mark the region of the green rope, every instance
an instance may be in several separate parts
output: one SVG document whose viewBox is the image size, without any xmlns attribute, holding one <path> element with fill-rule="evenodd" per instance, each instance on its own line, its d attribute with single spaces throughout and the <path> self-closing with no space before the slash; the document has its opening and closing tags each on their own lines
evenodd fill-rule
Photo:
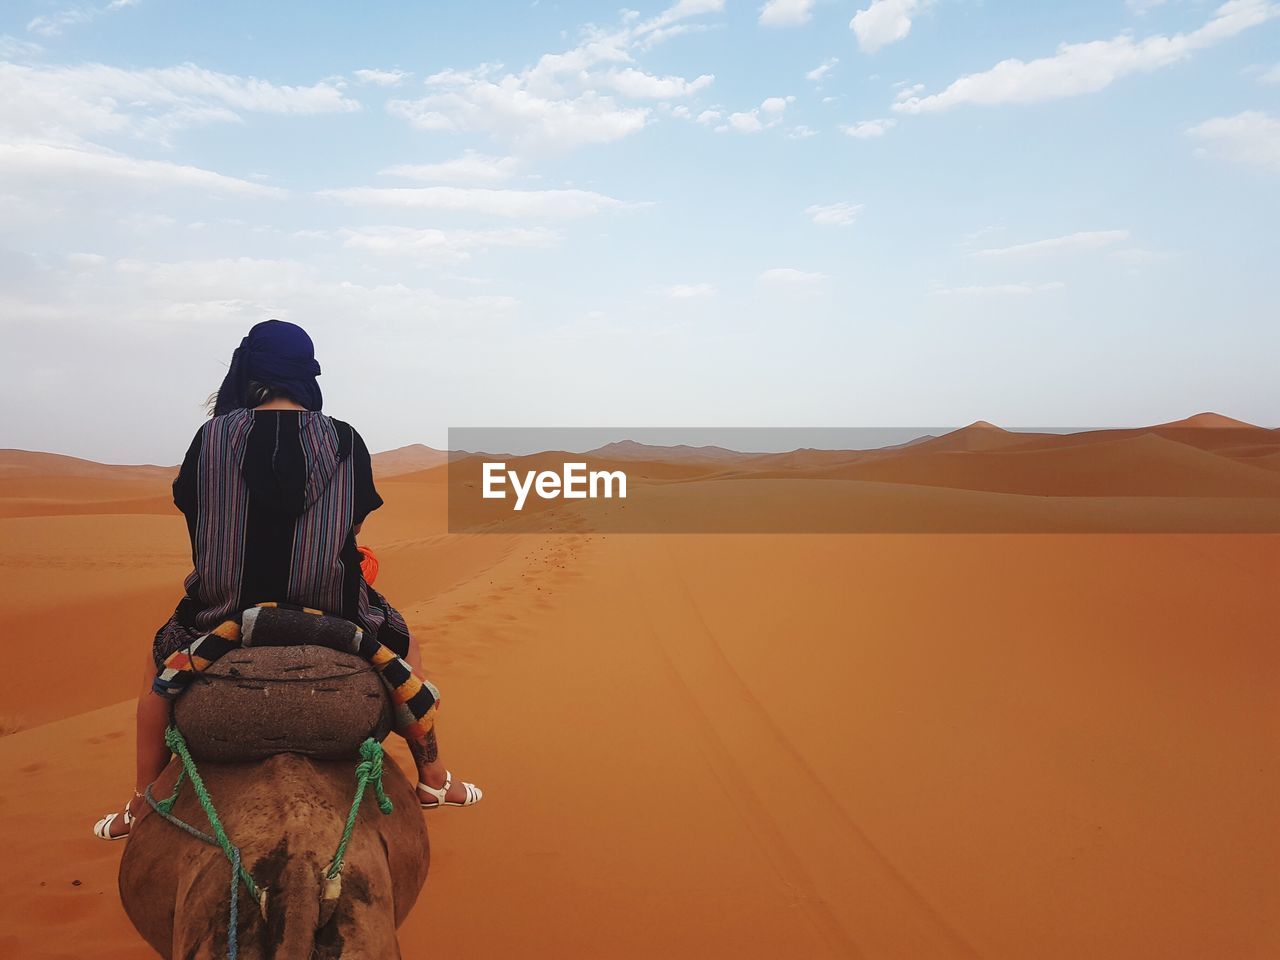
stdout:
<svg viewBox="0 0 1280 960">
<path fill-rule="evenodd" d="M 346 849 L 353 832 L 359 808 L 369 782 L 373 782 L 379 808 L 382 814 L 389 815 L 393 810 L 392 802 L 385 794 L 382 780 L 384 755 L 381 743 L 370 737 L 360 747 L 361 760 L 356 767 L 357 787 L 341 838 L 326 877 L 332 880 L 340 874 Z"/>
<path fill-rule="evenodd" d="M 228 927 L 228 960 L 238 960 L 238 883 L 242 882 L 255 901 L 260 901 L 258 889 L 249 873 L 243 868 L 240 851 L 227 838 L 195 763 L 180 732 L 171 726 L 166 729 L 165 743 L 179 758 L 183 765 L 170 796 L 156 801 L 149 784 L 145 791 L 145 799 L 164 819 L 207 844 L 220 846 L 231 864 Z M 189 778 L 215 834 L 206 834 L 172 814 L 172 809 L 177 800 L 182 784 Z"/>
<path fill-rule="evenodd" d="M 201 777 L 181 732 L 175 727 L 168 727 L 164 733 L 164 741 L 182 763 L 182 771 L 191 782 L 192 790 L 196 790 L 196 796 L 214 834 L 214 839 L 223 850 L 229 863 L 236 864 L 239 859 L 239 852 L 228 838 L 209 791 Z M 239 877 L 249 895 L 257 902 L 257 885 L 248 874 L 248 870 L 240 867 Z M 174 801 L 178 799 L 178 787 L 183 785 L 180 776 L 174 786 L 173 796 L 166 797 L 160 803 L 169 805 L 169 809 L 173 809 Z"/>
</svg>

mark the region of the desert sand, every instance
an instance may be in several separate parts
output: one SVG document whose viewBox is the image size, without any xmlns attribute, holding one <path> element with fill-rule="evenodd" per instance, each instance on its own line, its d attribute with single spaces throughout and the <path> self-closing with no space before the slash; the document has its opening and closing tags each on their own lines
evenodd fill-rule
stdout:
<svg viewBox="0 0 1280 960">
<path fill-rule="evenodd" d="M 378 462 L 384 507 L 361 533 L 382 561 L 378 584 L 422 640 L 428 671 L 444 691 L 440 738 L 451 769 L 485 787 L 480 807 L 427 814 L 434 856 L 427 888 L 400 935 L 405 957 L 742 957 L 1243 958 L 1280 956 L 1280 720 L 1275 585 L 1280 569 L 1280 536 L 1273 533 L 602 534 L 580 522 L 572 533 L 446 533 L 447 476 L 435 451 L 409 447 Z M 90 826 L 132 789 L 132 701 L 151 634 L 173 609 L 190 562 L 184 524 L 167 497 L 172 468 L 109 466 L 18 451 L 0 452 L 0 617 L 0 848 L 5 851 L 6 895 L 0 902 L 0 958 L 150 957 L 124 916 L 115 889 L 121 845 L 93 839 Z M 1038 511 L 1100 497 L 1137 511 L 1186 493 L 1200 515 L 1248 516 L 1280 495 L 1280 433 L 1242 426 L 1230 444 L 1192 424 L 1073 438 L 1021 437 L 983 426 L 883 456 L 801 454 L 757 460 L 679 456 L 644 466 L 638 481 L 691 515 L 714 508 L 729 491 L 761 514 L 789 509 L 776 484 L 817 483 L 832 500 L 873 494 L 942 516 L 976 496 L 1032 523 Z"/>
</svg>

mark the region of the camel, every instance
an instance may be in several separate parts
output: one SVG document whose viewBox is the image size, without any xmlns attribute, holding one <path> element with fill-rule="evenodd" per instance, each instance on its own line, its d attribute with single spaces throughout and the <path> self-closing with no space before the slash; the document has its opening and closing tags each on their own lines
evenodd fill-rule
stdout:
<svg viewBox="0 0 1280 960">
<path fill-rule="evenodd" d="M 240 849 L 243 865 L 266 894 L 265 914 L 241 886 L 238 891 L 238 956 L 244 960 L 334 958 L 381 960 L 400 957 L 395 931 L 413 906 L 426 880 L 429 860 L 428 837 L 415 789 L 389 757 L 383 767 L 383 787 L 394 808 L 388 816 L 380 812 L 370 783 L 344 858 L 339 895 L 322 906 L 323 876 L 337 848 L 356 788 L 355 759 L 321 759 L 285 751 L 245 762 L 198 761 L 199 771 L 229 839 Z M 133 826 L 120 867 L 119 890 L 126 913 L 143 938 L 163 957 L 178 960 L 220 960 L 227 956 L 231 865 L 220 847 L 204 843 L 149 809 Z M 211 830 L 190 783 L 185 783 L 171 814 L 208 834 Z M 157 799 L 169 796 L 181 768 L 176 757 L 152 788 Z M 241 696 L 261 695 L 263 682 L 256 681 Z M 234 657 L 224 669 L 234 674 Z M 246 717 L 242 704 L 233 716 Z"/>
</svg>

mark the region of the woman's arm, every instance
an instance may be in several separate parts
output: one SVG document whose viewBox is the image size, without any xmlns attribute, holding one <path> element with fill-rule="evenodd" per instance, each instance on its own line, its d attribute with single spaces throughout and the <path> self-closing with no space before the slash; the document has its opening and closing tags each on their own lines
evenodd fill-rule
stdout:
<svg viewBox="0 0 1280 960">
<path fill-rule="evenodd" d="M 203 424 L 195 435 L 187 451 L 182 464 L 172 486 L 174 502 L 181 512 L 189 516 L 193 515 L 198 505 L 198 486 L 199 462 L 204 430 Z"/>
</svg>

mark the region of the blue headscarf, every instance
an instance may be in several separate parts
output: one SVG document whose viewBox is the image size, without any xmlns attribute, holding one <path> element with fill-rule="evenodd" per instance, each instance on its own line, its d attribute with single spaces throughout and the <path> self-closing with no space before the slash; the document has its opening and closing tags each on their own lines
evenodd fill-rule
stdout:
<svg viewBox="0 0 1280 960">
<path fill-rule="evenodd" d="M 218 392 L 214 413 L 216 417 L 246 406 L 248 383 L 254 382 L 274 387 L 286 393 L 308 410 L 319 410 L 322 405 L 322 394 L 316 379 L 322 371 L 314 356 L 314 348 L 311 338 L 300 326 L 284 321 L 271 319 L 256 324 L 234 352 L 228 371 Z"/>
</svg>

